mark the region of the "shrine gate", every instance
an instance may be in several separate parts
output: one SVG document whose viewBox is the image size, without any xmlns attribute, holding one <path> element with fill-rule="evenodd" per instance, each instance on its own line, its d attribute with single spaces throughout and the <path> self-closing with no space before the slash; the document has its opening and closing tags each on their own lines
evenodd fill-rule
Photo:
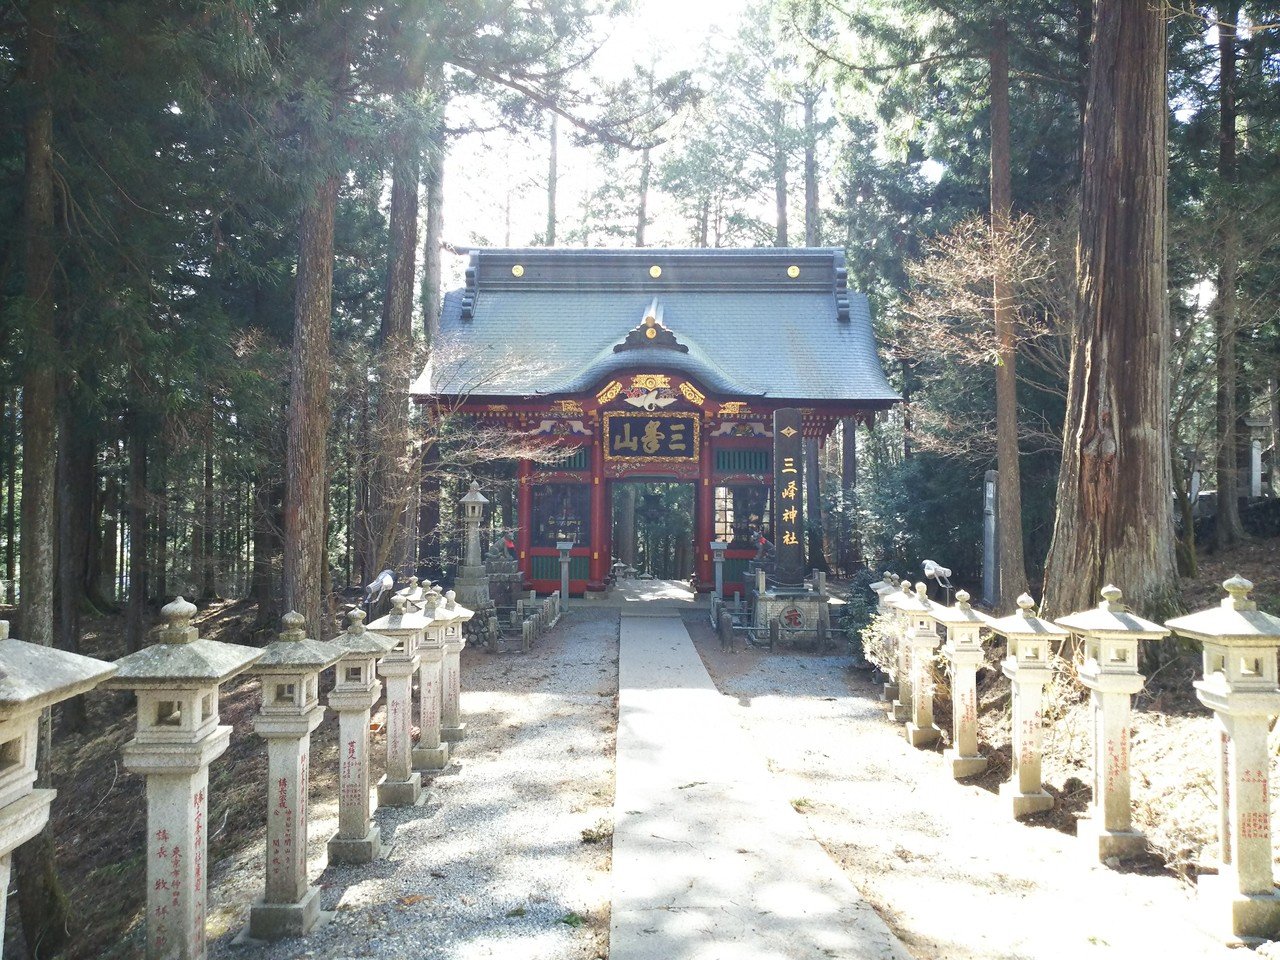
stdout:
<svg viewBox="0 0 1280 960">
<path fill-rule="evenodd" d="M 866 297 L 847 289 L 844 253 L 834 249 L 549 249 L 473 249 L 463 289 L 446 294 L 431 361 L 413 388 L 413 397 L 540 440 L 564 453 L 549 465 L 522 460 L 518 467 L 516 551 L 527 586 L 545 592 L 559 588 L 558 540 L 572 540 L 571 592 L 604 590 L 614 554 L 611 508 L 613 484 L 634 479 L 694 483 L 693 565 L 699 589 L 710 589 L 714 575 L 709 543 L 726 540 L 726 590 L 742 589 L 746 562 L 756 554 L 749 533 L 756 528 L 771 538 L 772 414 L 777 408 L 801 408 L 803 436 L 823 440 L 843 417 L 869 423 L 875 413 L 899 401 L 878 360 Z"/>
</svg>

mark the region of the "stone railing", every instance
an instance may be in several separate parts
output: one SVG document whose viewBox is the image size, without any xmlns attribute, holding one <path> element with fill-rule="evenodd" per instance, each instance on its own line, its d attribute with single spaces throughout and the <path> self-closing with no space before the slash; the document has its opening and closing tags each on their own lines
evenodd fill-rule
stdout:
<svg viewBox="0 0 1280 960">
<path fill-rule="evenodd" d="M 562 613 L 560 591 L 556 590 L 539 603 L 531 590 L 529 599 L 518 599 L 512 622 L 518 624 L 521 634 L 521 651 L 527 653 L 532 649 L 534 643 L 548 630 L 558 622 Z"/>
<path fill-rule="evenodd" d="M 1034 599 L 1023 594 L 1016 614 L 995 620 L 973 609 L 964 590 L 950 607 L 929 600 L 924 583 L 912 585 L 887 573 L 874 585 L 882 624 L 889 623 L 885 661 L 889 677 L 881 697 L 913 746 L 936 742 L 940 732 L 933 722 L 934 652 L 943 638 L 942 655 L 950 663 L 952 712 L 948 766 L 956 779 L 980 774 L 988 765 L 978 746 L 976 673 L 984 660 L 982 634 L 1003 636 L 1008 648 L 1000 668 L 1012 687 L 1012 771 L 1000 792 L 1017 819 L 1053 808 L 1054 798 L 1041 783 L 1044 690 L 1055 674 L 1054 650 L 1072 637 L 1084 656 L 1077 675 L 1091 697 L 1092 797 L 1087 816 L 1080 819 L 1076 833 L 1093 858 L 1111 866 L 1146 849 L 1146 838 L 1132 826 L 1129 756 L 1131 698 L 1146 682 L 1139 670 L 1141 644 L 1175 633 L 1199 642 L 1203 649 L 1202 678 L 1195 683 L 1198 698 L 1215 713 L 1219 750 L 1219 874 L 1198 879 L 1199 894 L 1225 938 L 1232 941 L 1280 938 L 1280 897 L 1274 887 L 1271 837 L 1269 724 L 1280 712 L 1277 654 L 1280 649 L 1280 618 L 1259 611 L 1249 596 L 1253 584 L 1237 576 L 1223 583 L 1227 596 L 1219 606 L 1157 624 L 1128 611 L 1119 588 L 1107 586 L 1098 606 L 1050 621 L 1036 616 Z"/>
</svg>

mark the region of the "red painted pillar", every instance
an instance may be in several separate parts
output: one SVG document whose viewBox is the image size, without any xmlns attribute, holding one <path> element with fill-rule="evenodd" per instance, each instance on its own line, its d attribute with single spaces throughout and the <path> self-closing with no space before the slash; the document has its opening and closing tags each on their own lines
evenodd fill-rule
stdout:
<svg viewBox="0 0 1280 960">
<path fill-rule="evenodd" d="M 522 572 L 525 587 L 530 581 L 531 564 L 529 553 L 531 541 L 532 517 L 532 492 L 531 488 L 532 464 L 526 459 L 520 459 L 517 469 L 517 519 L 516 544 L 519 570 Z"/>
<path fill-rule="evenodd" d="M 700 460 L 700 472 L 697 490 L 698 497 L 695 515 L 695 568 L 699 592 L 706 592 L 714 589 L 714 570 L 711 556 L 710 543 L 714 535 L 714 509 L 713 460 L 710 439 L 703 439 Z"/>
<path fill-rule="evenodd" d="M 604 476 L 603 449 L 600 431 L 601 427 L 597 425 L 597 436 L 591 444 L 591 463 L 592 483 L 590 497 L 590 551 L 587 590 L 604 591 L 609 561 L 609 513 L 606 494 L 608 489 Z"/>
</svg>

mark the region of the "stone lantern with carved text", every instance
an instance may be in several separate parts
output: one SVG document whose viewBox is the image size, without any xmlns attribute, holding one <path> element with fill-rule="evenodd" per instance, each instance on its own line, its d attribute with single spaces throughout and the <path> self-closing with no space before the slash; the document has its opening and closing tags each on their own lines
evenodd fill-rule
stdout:
<svg viewBox="0 0 1280 960">
<path fill-rule="evenodd" d="M 900 714 L 905 713 L 908 718 L 904 732 L 907 739 L 914 746 L 925 746 L 937 740 L 942 732 L 935 724 L 933 711 L 934 689 L 933 658 L 940 641 L 936 628 L 935 612 L 939 606 L 928 599 L 926 585 L 922 582 L 916 584 L 914 594 L 897 601 L 896 608 L 907 623 L 901 644 L 908 652 L 909 699 L 903 703 L 903 682 L 900 677 L 899 701 L 895 703 L 895 719 L 900 719 Z"/>
<path fill-rule="evenodd" d="M 441 737 L 444 742 L 456 744 L 465 738 L 466 726 L 461 720 L 460 707 L 460 656 L 466 642 L 463 625 L 473 617 L 474 611 L 458 604 L 454 591 L 449 591 L 445 596 L 445 601 L 436 611 L 436 618 L 446 619 L 444 631 L 444 651 L 442 693 Z"/>
<path fill-rule="evenodd" d="M 956 779 L 973 776 L 985 770 L 988 760 L 978 752 L 976 673 L 985 660 L 980 632 L 990 624 L 991 618 L 971 607 L 969 593 L 959 590 L 953 607 L 935 606 L 934 618 L 944 629 L 946 637 L 942 653 L 951 665 L 952 745 L 944 754 Z"/>
<path fill-rule="evenodd" d="M 411 725 L 412 713 L 412 679 L 419 666 L 419 646 L 428 620 L 420 611 L 411 607 L 404 596 L 393 596 L 391 612 L 369 624 L 369 628 L 395 641 L 395 646 L 380 659 L 378 669 L 386 687 L 386 738 L 387 750 L 386 773 L 377 786 L 379 804 L 389 806 L 414 806 L 422 796 L 421 774 L 413 770 Z"/>
</svg>

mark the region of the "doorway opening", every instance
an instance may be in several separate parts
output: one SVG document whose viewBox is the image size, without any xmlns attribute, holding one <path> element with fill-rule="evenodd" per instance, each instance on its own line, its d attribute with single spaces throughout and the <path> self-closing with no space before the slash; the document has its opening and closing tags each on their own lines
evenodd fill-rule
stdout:
<svg viewBox="0 0 1280 960">
<path fill-rule="evenodd" d="M 652 480 L 614 481 L 612 487 L 613 557 L 635 571 L 632 576 L 668 580 L 688 580 L 694 572 L 695 484 L 690 482 Z"/>
</svg>

